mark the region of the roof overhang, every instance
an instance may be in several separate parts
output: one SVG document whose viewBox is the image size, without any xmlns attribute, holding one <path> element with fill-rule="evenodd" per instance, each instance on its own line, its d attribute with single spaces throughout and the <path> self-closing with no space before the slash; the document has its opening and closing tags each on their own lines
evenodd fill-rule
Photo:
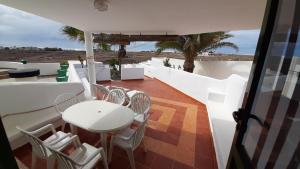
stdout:
<svg viewBox="0 0 300 169">
<path fill-rule="evenodd" d="M 252 29 L 260 29 L 266 4 L 266 0 L 177 0 L 110 0 L 108 10 L 104 12 L 97 11 L 93 5 L 93 0 L 1 0 L 0 3 L 24 11 L 43 17 L 86 31 L 97 33 L 111 33 L 134 34 L 176 34 L 180 35 L 207 32 Z"/>
</svg>

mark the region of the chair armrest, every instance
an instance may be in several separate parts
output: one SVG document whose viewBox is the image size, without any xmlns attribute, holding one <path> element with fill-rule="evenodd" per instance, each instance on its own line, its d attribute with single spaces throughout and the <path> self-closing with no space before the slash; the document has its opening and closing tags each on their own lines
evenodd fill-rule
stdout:
<svg viewBox="0 0 300 169">
<path fill-rule="evenodd" d="M 51 145 L 49 146 L 52 146 L 67 138 L 72 136 L 72 134 L 71 133 L 67 133 L 66 135 L 60 138 L 49 143 L 47 143 Z M 58 147 L 55 148 L 58 148 L 63 147 L 67 142 Z"/>
<path fill-rule="evenodd" d="M 134 134 L 135 133 L 132 134 L 128 136 L 120 136 L 122 135 L 116 136 L 124 140 L 130 140 Z"/>
<path fill-rule="evenodd" d="M 130 91 L 130 89 L 118 86 L 110 86 L 111 89 L 120 89 L 124 91 L 126 93 Z"/>
<path fill-rule="evenodd" d="M 105 153 L 101 153 L 102 150 L 104 152 L 103 148 L 101 147 L 98 149 L 92 154 L 83 162 L 79 163 L 75 161 L 74 161 L 77 165 L 81 166 L 85 166 L 87 164 L 92 160 L 99 154 L 103 155 L 101 156 L 105 155 Z M 104 158 L 106 158 L 105 156 Z"/>
<path fill-rule="evenodd" d="M 147 121 L 150 117 L 151 113 L 149 112 L 145 114 L 144 115 L 144 120 Z"/>
<path fill-rule="evenodd" d="M 79 135 L 75 135 L 70 138 L 70 139 L 76 147 L 80 147 L 81 146 L 81 142 L 78 136 Z"/>
<path fill-rule="evenodd" d="M 72 144 L 74 144 L 76 148 L 80 147 L 81 145 L 81 143 L 78 136 L 76 135 L 71 136 L 70 139 L 63 145 L 66 146 Z"/>
<path fill-rule="evenodd" d="M 129 90 L 131 91 L 127 91 L 126 93 L 130 99 L 135 93 L 139 92 L 140 91 L 134 90 Z"/>
<path fill-rule="evenodd" d="M 119 135 L 117 137 L 122 139 L 125 140 L 130 140 L 135 134 L 136 133 L 136 129 L 131 129 L 134 130 L 135 130 L 135 132 L 134 132 L 127 136 Z"/>
<path fill-rule="evenodd" d="M 126 104 L 126 107 L 130 108 L 131 104 L 131 102 L 130 100 L 127 106 Z"/>
<path fill-rule="evenodd" d="M 146 115 L 147 113 L 147 115 L 152 113 L 150 111 L 151 104 L 150 107 L 149 107 L 142 113 Z"/>
<path fill-rule="evenodd" d="M 39 135 L 39 134 L 47 131 L 51 131 L 53 132 L 51 133 L 56 135 L 56 130 L 53 124 L 49 124 L 47 125 L 42 127 L 36 130 L 29 132 L 30 134 L 35 135 Z"/>
</svg>

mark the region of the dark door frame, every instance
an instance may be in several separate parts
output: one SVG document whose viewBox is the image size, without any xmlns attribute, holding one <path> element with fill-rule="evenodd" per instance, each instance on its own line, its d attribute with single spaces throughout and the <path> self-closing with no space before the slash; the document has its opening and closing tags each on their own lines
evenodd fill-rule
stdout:
<svg viewBox="0 0 300 169">
<path fill-rule="evenodd" d="M 250 115 L 251 108 L 255 97 L 255 91 L 257 90 L 259 82 L 262 72 L 269 45 L 271 40 L 271 36 L 273 32 L 273 28 L 276 22 L 276 15 L 278 7 L 279 0 L 268 0 L 266 8 L 262 26 L 259 38 L 251 71 L 247 87 L 248 93 L 245 94 L 246 102 L 244 102 L 242 111 L 245 116 L 238 121 L 236 134 L 235 135 L 230 155 L 231 154 L 236 151 L 242 155 L 240 157 L 242 161 L 250 162 L 245 164 L 244 168 L 250 168 L 251 164 L 249 158 L 246 156 L 244 156 L 246 152 L 242 144 L 242 139 L 245 133 L 247 126 L 247 122 Z M 0 116 L 0 143 L 1 147 L 0 160 L 0 169 L 18 169 L 17 164 L 14 158 L 13 153 L 6 135 L 6 133 Z M 229 158 L 228 164 L 232 161 L 233 155 L 231 155 Z M 228 165 L 227 166 L 228 169 L 232 166 Z M 232 148 L 236 145 L 237 149 Z"/>
<path fill-rule="evenodd" d="M 267 0 L 266 7 L 259 38 L 251 70 L 243 103 L 242 108 L 238 112 L 239 116 L 236 127 L 236 131 L 234 136 L 229 158 L 227 164 L 227 169 L 232 168 L 238 164 L 238 166 L 242 166 L 244 168 L 252 168 L 251 160 L 250 160 L 242 143 L 243 137 L 246 131 L 247 127 L 247 123 L 249 118 L 251 114 L 251 110 L 259 84 L 266 58 L 268 50 L 271 40 L 274 29 L 274 25 L 277 23 L 276 16 L 279 4 L 279 0 Z M 236 161 L 232 160 L 235 159 Z"/>
<path fill-rule="evenodd" d="M 18 169 L 17 163 L 16 162 L 11 148 L 5 131 L 2 121 L 1 116 L 0 118 L 0 143 L 1 147 L 0 156 L 0 169 Z"/>
</svg>

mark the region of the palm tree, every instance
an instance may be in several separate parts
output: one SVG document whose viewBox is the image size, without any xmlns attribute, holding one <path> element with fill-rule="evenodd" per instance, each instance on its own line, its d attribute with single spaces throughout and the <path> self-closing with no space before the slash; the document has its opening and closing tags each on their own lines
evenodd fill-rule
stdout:
<svg viewBox="0 0 300 169">
<path fill-rule="evenodd" d="M 210 51 L 218 48 L 225 47 L 230 47 L 238 51 L 238 47 L 233 43 L 224 41 L 226 39 L 227 39 L 234 36 L 233 35 L 223 32 L 219 31 L 221 32 L 216 32 L 197 34 L 179 36 L 176 41 L 161 41 L 156 43 L 157 52 L 158 54 L 167 49 L 174 49 L 183 53 L 185 57 L 184 66 L 183 64 L 184 71 L 190 72 L 192 73 L 194 69 L 194 61 L 198 54 L 198 53 Z"/>
<path fill-rule="evenodd" d="M 78 29 L 68 26 L 64 26 L 62 29 L 62 33 L 69 37 L 69 39 L 74 40 L 76 40 L 80 42 L 84 42 L 84 32 Z M 98 43 L 97 45 L 100 50 L 105 51 L 111 51 L 111 45 L 104 43 Z"/>
</svg>

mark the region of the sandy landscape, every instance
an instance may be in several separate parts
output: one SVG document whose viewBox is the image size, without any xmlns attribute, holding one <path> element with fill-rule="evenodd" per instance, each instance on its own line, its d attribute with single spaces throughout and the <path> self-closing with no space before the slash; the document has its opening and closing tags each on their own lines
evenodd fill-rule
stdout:
<svg viewBox="0 0 300 169">
<path fill-rule="evenodd" d="M 24 50 L 12 49 L 8 50 L 0 49 L 0 61 L 19 61 L 23 59 L 29 62 L 61 62 L 65 60 L 78 60 L 79 56 L 85 59 L 85 51 L 55 51 L 33 50 Z M 154 52 L 127 52 L 127 57 L 123 60 L 125 64 L 126 63 L 137 63 L 151 59 L 153 57 L 167 57 L 171 58 L 184 59 L 184 56 L 180 53 L 165 52 L 158 55 Z M 224 60 L 248 61 L 253 60 L 253 56 L 247 55 L 222 55 L 218 55 L 208 56 L 198 56 L 197 60 L 198 59 L 203 60 L 201 61 L 212 60 L 220 61 Z M 117 57 L 117 52 L 95 52 L 95 60 L 105 62 L 112 59 Z"/>
</svg>

